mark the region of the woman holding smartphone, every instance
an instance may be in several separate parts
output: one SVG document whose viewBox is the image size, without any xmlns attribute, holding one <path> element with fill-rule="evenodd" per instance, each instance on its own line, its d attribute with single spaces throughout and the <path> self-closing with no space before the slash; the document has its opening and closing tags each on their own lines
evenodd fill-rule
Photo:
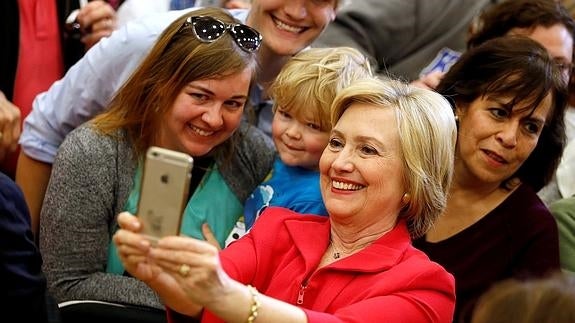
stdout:
<svg viewBox="0 0 575 323">
<path fill-rule="evenodd" d="M 203 239 L 202 228 L 207 222 L 221 245 L 242 211 L 243 202 L 270 170 L 273 160 L 273 151 L 270 144 L 258 130 L 242 122 L 249 87 L 257 65 L 256 54 L 261 42 L 261 35 L 255 30 L 240 23 L 220 9 L 208 8 L 190 12 L 176 20 L 163 32 L 149 53 L 111 101 L 108 110 L 70 134 L 60 148 L 52 172 L 41 217 L 40 242 L 49 288 L 58 302 L 82 299 L 116 302 L 164 309 L 153 291 L 142 282 L 126 275 L 111 244 L 111 237 L 117 229 L 116 215 L 123 211 L 137 212 L 144 156 L 150 145 L 186 153 L 194 158 L 194 168 L 188 202 L 183 218 L 182 234 Z"/>
</svg>

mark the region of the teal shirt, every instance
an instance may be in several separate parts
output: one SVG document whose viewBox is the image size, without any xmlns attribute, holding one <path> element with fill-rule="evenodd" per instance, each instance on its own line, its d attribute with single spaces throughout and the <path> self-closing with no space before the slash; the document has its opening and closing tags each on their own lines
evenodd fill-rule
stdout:
<svg viewBox="0 0 575 323">
<path fill-rule="evenodd" d="M 220 246 L 224 246 L 226 238 L 243 212 L 243 206 L 236 196 L 226 184 L 216 166 L 213 166 L 204 176 L 202 180 L 189 200 L 184 211 L 180 234 L 198 239 L 204 240 L 201 228 L 203 223 L 208 223 Z M 126 204 L 126 211 L 137 215 L 137 207 L 141 183 L 141 166 L 136 171 L 134 182 L 134 186 Z M 110 243 L 109 248 L 107 268 L 107 272 L 119 274 L 123 274 L 124 268 L 117 254 L 117 250 L 114 243 Z"/>
</svg>

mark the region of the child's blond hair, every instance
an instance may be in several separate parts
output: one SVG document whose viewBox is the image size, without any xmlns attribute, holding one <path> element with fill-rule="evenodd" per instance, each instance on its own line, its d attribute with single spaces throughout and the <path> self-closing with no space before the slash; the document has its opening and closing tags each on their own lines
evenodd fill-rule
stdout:
<svg viewBox="0 0 575 323">
<path fill-rule="evenodd" d="M 332 48 L 311 48 L 294 55 L 283 68 L 270 88 L 270 93 L 274 103 L 274 112 L 279 108 L 297 118 L 311 119 L 317 122 L 322 131 L 330 131 L 332 127 L 330 116 L 330 107 L 334 98 L 339 91 L 349 85 L 355 80 L 372 76 L 372 71 L 368 58 L 356 49 L 349 47 L 336 47 Z"/>
</svg>

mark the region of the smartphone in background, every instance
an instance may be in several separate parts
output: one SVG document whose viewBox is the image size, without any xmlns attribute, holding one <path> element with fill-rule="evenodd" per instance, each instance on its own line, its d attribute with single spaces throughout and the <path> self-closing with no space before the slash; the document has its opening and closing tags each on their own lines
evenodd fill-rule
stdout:
<svg viewBox="0 0 575 323">
<path fill-rule="evenodd" d="M 193 165 L 193 158 L 187 154 L 153 146 L 148 149 L 145 161 L 138 204 L 138 216 L 143 223 L 142 233 L 153 240 L 166 236 L 179 234 L 182 217 L 187 200 Z"/>
</svg>

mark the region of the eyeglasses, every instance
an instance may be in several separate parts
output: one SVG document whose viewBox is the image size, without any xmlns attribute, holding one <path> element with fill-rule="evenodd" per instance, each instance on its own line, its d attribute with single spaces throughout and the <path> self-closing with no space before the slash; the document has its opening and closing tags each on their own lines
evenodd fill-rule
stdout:
<svg viewBox="0 0 575 323">
<path fill-rule="evenodd" d="M 243 50 L 247 52 L 255 52 L 260 46 L 262 41 L 262 37 L 260 33 L 254 29 L 244 24 L 227 24 L 215 18 L 207 16 L 193 16 L 187 18 L 180 30 L 180 31 L 189 27 L 191 27 L 196 38 L 202 42 L 209 43 L 213 42 L 220 38 L 227 31 L 229 31 L 236 44 Z"/>
</svg>

